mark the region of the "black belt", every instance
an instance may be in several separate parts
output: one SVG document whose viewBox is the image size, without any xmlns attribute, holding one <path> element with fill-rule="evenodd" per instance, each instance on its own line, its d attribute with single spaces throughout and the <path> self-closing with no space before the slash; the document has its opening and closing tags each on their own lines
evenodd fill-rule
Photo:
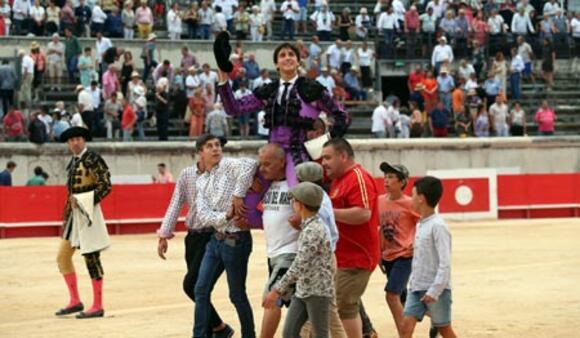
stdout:
<svg viewBox="0 0 580 338">
<path fill-rule="evenodd" d="M 217 232 L 217 230 L 214 234 L 215 238 L 219 241 L 223 241 L 227 239 L 234 240 L 238 241 L 242 239 L 244 235 L 245 235 L 249 232 L 248 231 L 230 232 Z"/>
<path fill-rule="evenodd" d="M 205 227 L 207 228 L 193 229 L 188 229 L 188 233 L 193 234 L 197 234 L 210 233 L 214 231 L 213 228 L 209 227 Z"/>
</svg>

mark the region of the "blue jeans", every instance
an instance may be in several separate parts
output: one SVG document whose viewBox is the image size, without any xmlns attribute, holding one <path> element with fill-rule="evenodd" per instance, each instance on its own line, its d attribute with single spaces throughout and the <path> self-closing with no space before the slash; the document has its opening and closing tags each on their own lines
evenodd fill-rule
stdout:
<svg viewBox="0 0 580 338">
<path fill-rule="evenodd" d="M 232 19 L 226 20 L 227 22 L 227 29 L 229 33 L 233 35 L 235 33 L 234 26 L 234 20 Z"/>
<path fill-rule="evenodd" d="M 249 231 L 239 232 L 239 239 L 233 240 L 219 240 L 213 235 L 206 247 L 206 251 L 201 264 L 195 290 L 196 307 L 195 307 L 193 336 L 197 338 L 205 338 L 208 334 L 207 330 L 210 312 L 210 296 L 216 282 L 225 269 L 229 290 L 229 297 L 236 309 L 241 326 L 242 338 L 255 338 L 255 329 L 252 309 L 246 293 L 246 281 L 249 257 L 252 250 L 252 237 Z"/>
<path fill-rule="evenodd" d="M 389 58 L 393 57 L 393 48 L 394 30 L 392 29 L 384 29 L 383 32 L 384 36 L 385 50 L 385 55 L 388 59 Z"/>
<path fill-rule="evenodd" d="M 210 36 L 210 25 L 205 24 L 201 24 L 203 25 L 200 25 L 201 31 L 201 39 L 208 40 L 209 40 Z"/>
<path fill-rule="evenodd" d="M 137 130 L 138 134 L 138 139 L 142 141 L 145 139 L 145 134 L 143 126 L 143 122 L 137 122 L 136 125 Z"/>
<path fill-rule="evenodd" d="M 294 20 L 287 19 L 283 19 L 283 26 L 281 36 L 281 40 L 285 40 L 286 33 L 289 37 L 289 40 L 293 40 L 294 38 Z"/>
<path fill-rule="evenodd" d="M 447 110 L 452 111 L 452 102 L 451 93 L 449 92 L 445 93 L 443 92 L 439 92 L 440 100 L 444 105 Z"/>
<path fill-rule="evenodd" d="M 78 57 L 74 56 L 74 57 L 67 59 L 66 62 L 67 69 L 69 80 L 71 83 L 74 82 L 74 75 L 77 69 L 78 59 Z"/>
<path fill-rule="evenodd" d="M 512 93 L 512 99 L 519 100 L 521 96 L 520 82 L 520 78 L 521 76 L 519 72 L 517 73 L 512 73 L 510 76 L 510 82 Z"/>
</svg>

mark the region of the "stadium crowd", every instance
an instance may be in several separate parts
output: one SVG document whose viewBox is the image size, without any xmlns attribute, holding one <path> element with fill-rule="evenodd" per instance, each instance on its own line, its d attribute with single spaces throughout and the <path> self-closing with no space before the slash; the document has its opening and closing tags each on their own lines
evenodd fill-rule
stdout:
<svg viewBox="0 0 580 338">
<path fill-rule="evenodd" d="M 220 0 L 189 4 L 164 2 L 70 1 L 0 1 L 0 35 L 52 36 L 52 41 L 44 46 L 34 42 L 29 50 L 19 50 L 22 66 L 19 75 L 7 60 L 0 67 L 1 94 L 5 139 L 11 141 L 29 139 L 38 143 L 57 139 L 66 126 L 85 125 L 97 136 L 115 139 L 131 140 L 134 133 L 138 139 L 145 139 L 145 126 L 156 126 L 158 139 L 167 140 L 170 118 L 184 121 L 179 127 L 193 138 L 205 131 L 220 135 L 232 134 L 233 122 L 227 118 L 215 94 L 216 74 L 205 62 L 203 66 L 187 48 L 183 47 L 181 60 L 156 60 L 155 27 L 164 26 L 169 38 L 210 39 L 213 34 L 227 29 L 239 40 L 232 58 L 235 66 L 230 78 L 238 96 L 246 95 L 261 84 L 268 83 L 270 70 L 259 66 L 251 53 L 244 53 L 242 40 L 294 39 L 296 33 L 316 33 L 309 44 L 297 40 L 303 62 L 301 72 L 321 82 L 339 101 L 372 99 L 374 79 L 370 71 L 376 57 L 393 58 L 402 50 L 407 58 L 430 58 L 431 62 L 409 76 L 410 101 L 407 107 L 401 107 L 402 102 L 391 95 L 373 114 L 372 134 L 393 137 L 446 136 L 446 130 L 455 130 L 457 135 L 507 135 L 506 130 L 513 129 L 512 135 L 526 134 L 525 115 L 519 108 L 522 81 L 536 82 L 535 75 L 540 72 L 549 91 L 554 85 L 553 74 L 557 56 L 579 55 L 580 39 L 580 14 L 565 13 L 562 3 L 555 1 L 425 1 L 379 0 L 369 16 L 367 8 L 361 6 L 356 16 L 347 8 L 335 15 L 327 2 L 317 0 L 312 7 L 307 1 L 285 1 L 279 5 L 272 0 L 239 3 L 234 0 Z M 52 91 L 59 91 L 64 83 L 77 84 L 78 103 L 65 107 L 65 102 L 58 102 L 55 107 L 34 107 L 31 103 L 39 98 L 44 84 L 49 84 Z M 539 108 L 535 118 L 543 135 L 553 133 L 556 114 L 546 101 Z M 256 112 L 256 123 L 251 131 L 248 117 L 237 120 L 237 130 L 241 137 L 268 134 L 260 120 L 261 112 Z M 139 57 L 114 45 L 112 38 L 132 39 L 135 35 L 146 40 Z M 78 37 L 96 37 L 94 48 L 81 49 Z M 376 33 L 379 37 L 376 53 L 367 43 Z M 283 17 L 280 32 L 274 32 L 274 20 L 277 15 Z M 319 43 L 335 38 L 338 32 L 338 39 L 325 50 Z M 353 48 L 353 40 L 363 40 L 361 48 Z M 541 59 L 541 69 L 533 69 L 535 59 Z M 44 133 L 36 119 L 46 124 Z M 15 90 L 19 98 L 14 102 Z"/>
</svg>

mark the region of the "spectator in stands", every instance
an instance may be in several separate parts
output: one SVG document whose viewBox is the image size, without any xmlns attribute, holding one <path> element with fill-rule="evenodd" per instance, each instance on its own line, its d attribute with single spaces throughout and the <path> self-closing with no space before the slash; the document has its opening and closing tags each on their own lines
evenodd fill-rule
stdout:
<svg viewBox="0 0 580 338">
<path fill-rule="evenodd" d="M 240 136 L 243 138 L 249 136 L 250 129 L 249 124 L 249 113 L 243 113 L 238 116 L 239 130 Z M 248 88 L 248 82 L 245 80 L 241 80 L 239 83 L 239 89 L 235 91 L 234 96 L 237 101 L 244 97 L 253 94 Z"/>
<path fill-rule="evenodd" d="M 247 36 L 249 32 L 250 20 L 249 14 L 247 13 L 244 5 L 240 5 L 237 9 L 238 9 L 234 15 L 234 27 L 236 34 L 236 38 L 239 40 L 243 40 L 247 39 Z"/>
<path fill-rule="evenodd" d="M 126 97 L 129 102 L 133 105 L 135 104 L 135 101 L 137 97 L 136 93 L 135 95 L 136 88 L 142 88 L 136 91 L 145 91 L 146 87 L 137 71 L 133 71 L 131 75 L 131 80 L 128 84 L 127 89 L 127 93 Z"/>
<path fill-rule="evenodd" d="M 280 10 L 283 15 L 283 27 L 280 36 L 281 40 L 286 40 L 285 36 L 288 36 L 288 40 L 294 40 L 295 24 L 295 20 L 298 13 L 299 15 L 300 9 L 297 0 L 284 0 L 281 5 Z"/>
<path fill-rule="evenodd" d="M 551 41 L 547 38 L 543 38 L 542 61 L 542 75 L 545 81 L 548 90 L 552 90 L 554 85 L 553 73 L 554 71 L 554 66 L 556 58 L 556 53 Z"/>
<path fill-rule="evenodd" d="M 52 132 L 51 139 L 55 142 L 59 142 L 60 140 L 60 136 L 63 132 L 69 128 L 70 128 L 70 125 L 68 121 L 63 115 L 61 111 L 57 109 L 55 109 L 53 113 L 53 119 Z"/>
<path fill-rule="evenodd" d="M 266 69 L 262 69 L 260 72 L 260 77 L 255 80 L 254 83 L 254 87 L 252 90 L 261 86 L 265 84 L 271 83 L 272 81 L 269 75 L 269 71 Z"/>
<path fill-rule="evenodd" d="M 547 39 L 551 41 L 553 40 L 553 34 L 556 30 L 556 29 L 551 18 L 549 14 L 545 13 L 543 15 L 543 19 L 541 20 L 539 24 L 540 37 L 543 41 L 543 39 Z"/>
<path fill-rule="evenodd" d="M 258 63 L 256 62 L 256 58 L 254 53 L 248 53 L 248 58 L 247 60 L 243 62 L 243 68 L 246 69 L 246 75 L 249 81 L 249 88 L 251 89 L 255 88 L 254 83 L 256 79 L 260 76 L 260 67 Z"/>
<path fill-rule="evenodd" d="M 7 59 L 3 59 L 1 63 L 0 68 L 0 101 L 1 99 L 0 108 L 0 118 L 8 112 L 8 108 L 14 104 L 14 92 L 17 82 L 17 77 L 15 69 L 13 65 Z"/>
<path fill-rule="evenodd" d="M 444 18 L 440 20 L 439 24 L 439 28 L 443 36 L 446 37 L 447 41 L 453 41 L 454 36 L 458 29 L 456 25 L 456 22 L 454 16 L 454 11 L 450 9 L 446 11 L 445 16 Z"/>
<path fill-rule="evenodd" d="M 474 124 L 474 132 L 477 137 L 490 137 L 490 119 L 485 105 L 479 105 L 477 115 Z"/>
<path fill-rule="evenodd" d="M 167 29 L 169 36 L 169 40 L 181 40 L 182 25 L 181 14 L 178 7 L 178 3 L 174 2 L 167 14 L 166 19 Z M 197 17 L 197 7 L 193 12 Z"/>
<path fill-rule="evenodd" d="M 30 1 L 26 0 L 14 0 L 12 7 L 12 22 L 14 26 L 14 35 L 25 35 L 29 32 L 24 29 L 25 23 L 29 16 L 30 5 Z"/>
<path fill-rule="evenodd" d="M 0 16 L 4 21 L 4 35 L 2 36 L 10 36 L 11 31 L 10 27 L 11 27 L 12 20 L 11 22 L 12 10 L 10 4 L 5 0 L 0 0 Z"/>
<path fill-rule="evenodd" d="M 157 62 L 155 60 L 155 56 L 156 42 L 155 44 L 156 36 L 153 32 L 148 36 L 147 41 L 144 45 L 142 50 L 141 57 L 143 60 L 144 67 L 142 79 L 146 82 L 149 75 L 153 68 L 157 66 Z"/>
<path fill-rule="evenodd" d="M 51 90 L 60 90 L 63 69 L 65 49 L 65 45 L 61 42 L 58 33 L 54 33 L 52 36 L 52 41 L 48 43 L 47 48 L 47 66 L 49 82 L 51 86 Z"/>
<path fill-rule="evenodd" d="M 78 85 L 76 88 L 78 107 L 79 113 L 82 119 L 81 123 L 91 131 L 93 130 L 93 123 L 95 115 L 94 110 L 98 107 L 94 107 L 93 98 L 89 90 L 91 88 L 85 88 L 81 85 Z M 73 118 L 73 126 L 76 126 L 77 120 Z"/>
<path fill-rule="evenodd" d="M 200 31 L 200 38 L 205 40 L 209 40 L 211 31 L 211 27 L 214 21 L 214 12 L 212 8 L 210 8 L 207 0 L 201 1 L 201 7 L 198 11 L 198 19 Z M 191 30 L 190 33 L 191 35 Z"/>
<path fill-rule="evenodd" d="M 157 132 L 159 141 L 168 141 L 169 114 L 170 104 L 169 83 L 164 83 L 156 85 L 155 95 L 156 109 L 156 120 Z"/>
<path fill-rule="evenodd" d="M 364 41 L 368 38 L 371 25 L 371 18 L 368 14 L 367 7 L 361 7 L 359 13 L 355 18 L 355 33 L 360 40 Z"/>
<path fill-rule="evenodd" d="M 314 62 L 318 60 L 319 61 L 322 54 L 322 48 L 320 45 L 320 40 L 318 36 L 313 34 L 312 39 L 312 40 L 308 48 L 309 56 L 308 62 L 308 66 L 312 66 Z"/>
<path fill-rule="evenodd" d="M 417 47 L 417 37 L 420 32 L 420 19 L 419 14 L 415 5 L 412 5 L 409 10 L 405 13 L 404 18 L 404 31 L 406 36 L 407 54 L 407 58 L 411 59 L 415 57 L 415 51 Z"/>
<path fill-rule="evenodd" d="M 251 41 L 255 42 L 259 42 L 263 41 L 263 37 L 265 29 L 264 26 L 264 22 L 262 14 L 259 13 L 260 8 L 255 4 L 252 8 L 252 12 L 249 16 L 249 21 Z"/>
<path fill-rule="evenodd" d="M 360 100 L 365 101 L 367 98 L 367 94 L 360 84 L 359 77 L 359 72 L 358 67 L 354 66 L 350 68 L 350 72 L 345 75 L 344 78 L 345 86 L 350 95 L 353 100 Z"/>
<path fill-rule="evenodd" d="M 107 18 L 107 16 L 99 4 L 99 2 L 97 2 L 93 5 L 91 13 L 91 32 L 92 32 L 94 36 L 95 34 L 100 32 L 101 34 L 104 30 L 104 25 Z"/>
<path fill-rule="evenodd" d="M 78 67 L 80 75 L 80 82 L 84 88 L 88 88 L 93 78 L 94 70 L 94 62 L 91 55 L 91 47 L 86 47 L 82 56 L 78 60 Z"/>
<path fill-rule="evenodd" d="M 482 73 L 487 67 L 487 61 L 486 50 L 484 45 L 480 45 L 478 41 L 474 39 L 473 43 L 473 47 L 471 61 L 473 65 L 476 75 L 476 79 L 482 78 Z"/>
<path fill-rule="evenodd" d="M 387 100 L 388 104 L 387 109 L 387 114 L 389 122 L 387 125 L 388 138 L 397 138 L 400 131 L 399 127 L 400 121 L 400 102 L 398 98 L 391 101 L 390 102 L 388 97 Z"/>
<path fill-rule="evenodd" d="M 490 106 L 489 112 L 489 116 L 492 128 L 495 132 L 495 135 L 499 137 L 505 137 L 509 136 L 509 130 L 508 121 L 509 117 L 508 106 L 505 102 L 503 95 L 498 95 L 496 98 L 496 102 Z"/>
<path fill-rule="evenodd" d="M 226 31 L 227 29 L 227 21 L 225 16 L 222 12 L 222 10 L 220 6 L 215 6 L 214 9 L 215 12 L 213 26 L 213 32 L 214 32 L 216 36 L 222 31 Z"/>
<path fill-rule="evenodd" d="M 557 0 L 550 0 L 544 4 L 543 11 L 544 15 L 548 15 L 548 17 L 551 17 L 557 14 L 557 11 L 562 9 L 561 8 L 560 5 L 555 1 Z"/>
<path fill-rule="evenodd" d="M 495 53 L 499 51 L 503 50 L 503 36 L 506 32 L 506 26 L 502 17 L 498 13 L 497 9 L 493 9 L 487 23 L 488 23 L 490 36 L 489 39 L 490 53 Z"/>
<path fill-rule="evenodd" d="M 471 78 L 472 74 L 475 74 L 475 70 L 472 64 L 468 63 L 466 59 L 461 59 L 460 64 L 458 70 L 458 76 L 466 81 Z"/>
<path fill-rule="evenodd" d="M 158 172 L 156 175 L 152 176 L 153 183 L 162 184 L 173 183 L 174 181 L 173 175 L 171 173 L 167 168 L 165 163 L 159 163 L 157 166 Z"/>
<path fill-rule="evenodd" d="M 328 68 L 331 69 L 339 69 L 341 64 L 341 57 L 342 55 L 341 51 L 343 46 L 343 42 L 339 39 L 337 39 L 334 44 L 330 45 L 327 50 L 325 54 L 326 54 L 326 59 Z"/>
<path fill-rule="evenodd" d="M 513 106 L 512 110 L 511 110 L 508 122 L 510 126 L 510 132 L 511 136 L 522 136 L 527 135 L 526 120 L 526 116 L 525 112 L 521 107 L 520 102 L 516 101 Z"/>
<path fill-rule="evenodd" d="M 331 41 L 332 30 L 335 20 L 336 20 L 334 15 L 329 9 L 327 4 L 323 3 L 319 11 L 315 11 L 310 17 L 317 35 L 321 41 Z M 340 38 L 342 39 L 342 34 Z"/>
<path fill-rule="evenodd" d="M 512 59 L 510 65 L 510 79 L 511 95 L 512 99 L 519 100 L 521 95 L 521 75 L 525 68 L 525 65 L 522 58 L 518 53 L 516 48 L 512 48 L 511 53 Z"/>
<path fill-rule="evenodd" d="M 574 50 L 574 59 L 576 60 L 580 55 L 580 10 L 575 12 L 575 16 L 571 19 L 570 24 L 570 31 L 571 31 L 574 42 L 575 49 Z"/>
<path fill-rule="evenodd" d="M 479 106 L 483 104 L 482 100 L 479 96 L 476 89 L 471 89 L 467 91 L 467 105 L 469 109 L 469 113 L 473 121 L 474 119 L 474 122 L 476 118 L 479 110 Z"/>
<path fill-rule="evenodd" d="M 67 27 L 66 26 L 65 31 L 66 40 L 65 38 L 65 56 L 68 75 L 70 83 L 74 83 L 75 80 L 74 75 L 77 69 L 78 60 L 82 52 L 80 44 L 77 38 L 72 33 L 71 28 Z"/>
<path fill-rule="evenodd" d="M 203 92 L 201 88 L 197 88 L 194 92 L 193 97 L 189 101 L 189 108 L 191 111 L 191 119 L 190 124 L 189 135 L 190 139 L 200 136 L 203 132 L 203 126 L 205 119 L 205 115 L 206 103 L 203 96 Z M 242 128 L 240 125 L 240 131 Z"/>
<path fill-rule="evenodd" d="M 96 58 L 97 70 L 99 74 L 99 78 L 101 78 L 103 74 L 109 66 L 104 62 L 103 58 L 106 52 L 109 48 L 113 47 L 113 44 L 109 38 L 103 36 L 102 30 L 96 30 L 95 33 L 96 34 L 95 47 Z"/>
<path fill-rule="evenodd" d="M 316 81 L 323 85 L 327 90 L 331 96 L 333 92 L 336 85 L 334 80 L 330 75 L 330 73 L 328 67 L 322 67 L 321 71 L 321 75 L 316 78 Z"/>
<path fill-rule="evenodd" d="M 464 138 L 470 136 L 470 132 L 472 123 L 471 116 L 465 112 L 464 106 L 461 106 L 455 115 L 455 127 L 456 133 L 460 138 Z"/>
<path fill-rule="evenodd" d="M 431 59 L 431 64 L 435 69 L 435 73 L 438 74 L 442 64 L 446 62 L 450 64 L 453 62 L 454 58 L 453 50 L 447 43 L 447 39 L 443 36 L 439 38 L 439 44 L 434 48 Z"/>
<path fill-rule="evenodd" d="M 64 5 L 61 9 L 60 14 L 60 28 L 59 32 L 64 34 L 64 29 L 67 28 L 71 29 L 71 31 L 76 32 L 76 19 L 75 12 L 73 8 L 71 0 L 67 0 Z"/>
<path fill-rule="evenodd" d="M 448 75 L 448 69 L 445 67 L 441 67 L 440 74 L 437 78 L 437 84 L 439 95 L 439 100 L 444 104 L 445 108 L 449 111 L 452 109 L 451 94 L 453 90 L 456 86 L 452 76 Z"/>
<path fill-rule="evenodd" d="M 149 39 L 152 31 L 154 21 L 153 14 L 151 10 L 147 5 L 147 0 L 141 0 L 140 2 L 141 6 L 137 9 L 135 13 L 135 17 L 138 28 L 139 38 L 144 39 Z M 146 79 L 146 77 L 144 74 L 143 78 Z"/>
<path fill-rule="evenodd" d="M 131 51 L 125 51 L 123 54 L 123 60 L 120 74 L 121 92 L 125 97 L 129 94 L 127 92 L 128 84 L 131 80 L 131 77 L 135 71 L 136 67 L 133 59 Z"/>
<path fill-rule="evenodd" d="M 407 82 L 407 86 L 410 93 L 414 91 L 417 85 L 417 84 L 422 83 L 425 78 L 425 74 L 422 68 L 421 64 L 416 64 L 411 72 L 408 77 Z"/>
<path fill-rule="evenodd" d="M 529 16 L 526 12 L 524 7 L 519 7 L 517 13 L 513 16 L 511 24 L 511 32 L 518 35 L 525 36 L 529 33 L 535 33 L 534 28 Z"/>
<path fill-rule="evenodd" d="M 437 79 L 435 79 L 432 71 L 428 71 L 425 78 L 422 83 L 424 87 L 424 89 L 422 92 L 425 103 L 425 111 L 430 112 L 435 106 L 439 100 L 438 93 L 438 83 Z"/>
<path fill-rule="evenodd" d="M 195 90 L 199 88 L 200 88 L 201 84 L 200 78 L 197 74 L 197 69 L 195 66 L 191 66 L 188 70 L 188 76 L 187 76 L 185 81 L 186 95 L 189 100 L 193 98 Z"/>
<path fill-rule="evenodd" d="M 384 8 L 379 18 L 377 24 L 377 30 L 383 34 L 385 46 L 385 57 L 390 58 L 394 56 L 394 49 L 393 42 L 396 31 L 397 31 L 401 28 L 392 7 L 390 6 Z"/>
<path fill-rule="evenodd" d="M 169 83 L 173 83 L 175 73 L 170 61 L 166 59 L 154 69 L 153 73 L 153 77 L 154 83 L 157 83 L 162 76 L 163 73 L 166 73 L 166 76 L 169 82 Z"/>
<path fill-rule="evenodd" d="M 475 18 L 471 22 L 471 30 L 473 33 L 473 43 L 477 42 L 479 46 L 486 46 L 487 39 L 489 32 L 489 27 L 487 23 L 484 18 L 482 11 L 478 11 Z"/>
<path fill-rule="evenodd" d="M 211 134 L 218 137 L 224 137 L 229 134 L 228 130 L 229 130 L 226 114 L 221 103 L 214 103 L 213 106 L 213 110 L 207 115 L 205 123 L 205 133 Z"/>
<path fill-rule="evenodd" d="M 45 8 L 41 5 L 40 0 L 35 0 L 29 10 L 30 22 L 32 26 L 29 31 L 36 36 L 44 36 L 44 26 L 45 22 L 46 14 Z"/>
<path fill-rule="evenodd" d="M 107 18 L 105 22 L 105 26 L 104 31 L 107 36 L 114 38 L 122 38 L 124 35 L 124 27 L 121 14 L 120 16 L 118 7 L 113 7 L 109 13 L 107 14 Z"/>
<path fill-rule="evenodd" d="M 501 84 L 497 78 L 495 77 L 493 72 L 489 72 L 487 80 L 484 83 L 482 87 L 485 91 L 486 96 L 487 100 L 487 107 L 492 106 L 490 105 L 496 101 L 496 97 L 500 94 L 501 90 Z"/>
<path fill-rule="evenodd" d="M 272 23 L 276 10 L 276 5 L 274 0 L 260 0 L 260 11 L 263 17 L 264 22 L 266 30 L 267 38 L 268 40 L 272 40 L 273 32 L 272 27 Z"/>
<path fill-rule="evenodd" d="M 200 80 L 202 87 L 203 85 L 206 89 L 209 85 L 213 88 L 214 88 L 217 81 L 218 83 L 218 76 L 216 72 L 211 70 L 209 64 L 205 63 L 202 67 L 202 72 L 199 76 L 199 80 Z M 264 70 L 261 72 L 266 71 L 267 74 L 267 70 Z M 215 100 L 210 101 L 213 103 L 214 101 Z"/>
<path fill-rule="evenodd" d="M 371 69 L 371 64 L 374 63 L 375 54 L 373 50 L 368 47 L 368 42 L 363 40 L 362 47 L 358 48 L 356 54 L 358 62 L 359 67 L 361 72 L 361 77 L 362 87 L 368 89 L 372 90 L 373 85 Z"/>
<path fill-rule="evenodd" d="M 117 73 L 117 68 L 115 64 L 110 64 L 107 71 L 103 74 L 102 83 L 102 89 L 103 87 L 102 94 L 104 99 L 106 100 L 110 98 L 111 96 L 116 95 L 117 92 L 121 90 L 121 86 L 118 77 Z"/>
<path fill-rule="evenodd" d="M 29 105 L 32 101 L 32 87 L 34 72 L 34 60 L 25 50 L 21 49 L 18 53 L 18 57 L 20 58 L 21 68 L 21 76 L 20 87 L 18 92 L 18 96 L 21 107 L 29 107 Z M 28 114 L 25 112 L 26 116 Z"/>
<path fill-rule="evenodd" d="M 123 98 L 123 112 L 122 117 L 121 126 L 123 133 L 123 141 L 131 141 L 135 125 L 137 121 L 137 116 L 134 110 L 132 105 L 127 98 Z"/>
<path fill-rule="evenodd" d="M 386 134 L 387 126 L 391 124 L 389 118 L 386 106 L 389 105 L 385 102 L 379 104 L 374 110 L 372 116 L 372 122 L 371 131 L 375 138 L 386 138 Z"/>
<path fill-rule="evenodd" d="M 399 119 L 395 127 L 398 132 L 397 134 L 397 138 L 410 138 L 411 119 L 409 109 L 406 107 L 402 107 L 401 106 Z"/>
<path fill-rule="evenodd" d="M 123 35 L 124 39 L 132 40 L 134 37 L 134 30 L 136 22 L 135 13 L 133 9 L 133 4 L 131 0 L 126 0 L 121 14 L 123 26 Z"/>
<path fill-rule="evenodd" d="M 47 140 L 47 142 L 52 132 L 51 129 L 52 127 L 53 119 L 49 113 L 48 110 L 48 106 L 44 105 L 39 109 L 38 114 L 38 119 L 42 121 L 44 125 L 46 130 Z"/>
<path fill-rule="evenodd" d="M 492 65 L 492 72 L 494 73 L 496 80 L 498 80 L 500 84 L 500 91 L 505 94 L 508 92 L 506 91 L 507 85 L 507 80 L 508 66 L 502 51 L 497 52 Z"/>
<path fill-rule="evenodd" d="M 423 111 L 424 107 L 424 102 L 425 102 L 423 97 L 422 92 L 425 88 L 422 82 L 418 82 L 415 86 L 409 97 L 409 104 L 414 103 L 417 109 L 421 111 Z M 410 108 L 411 113 L 413 113 L 413 109 Z"/>
<path fill-rule="evenodd" d="M 535 115 L 535 120 L 538 125 L 538 135 L 543 136 L 553 136 L 555 129 L 554 125 L 557 118 L 556 114 L 553 108 L 550 107 L 547 100 L 543 100 L 541 106 L 538 110 Z"/>
<path fill-rule="evenodd" d="M 6 165 L 6 169 L 4 171 L 0 172 L 0 186 L 12 186 L 12 174 L 18 165 L 16 163 L 12 161 L 8 161 Z"/>
<path fill-rule="evenodd" d="M 467 42 L 468 36 L 470 32 L 470 27 L 469 20 L 465 14 L 465 10 L 462 8 L 458 11 L 459 15 L 455 19 L 455 28 L 456 28 L 454 36 L 455 38 L 455 47 L 457 51 L 457 57 L 467 57 L 467 46 L 468 48 Z"/>
<path fill-rule="evenodd" d="M 569 23 L 567 19 L 563 14 L 561 9 L 558 8 L 555 15 L 552 18 L 554 33 L 554 42 L 556 49 L 560 50 L 564 53 L 567 53 L 568 43 L 568 34 L 570 31 Z"/>
<path fill-rule="evenodd" d="M 202 13 L 206 15 L 212 15 L 211 10 L 207 7 L 207 3 L 204 11 L 203 12 L 199 9 L 197 1 L 193 1 L 189 9 L 183 13 L 183 19 L 187 25 L 188 31 L 188 39 L 198 39 L 198 30 L 200 26 L 200 14 Z M 172 6 L 173 13 L 172 16 L 174 21 L 176 19 L 175 17 L 179 11 L 177 7 L 174 11 Z M 168 14 L 168 26 L 169 24 L 169 12 Z M 178 5 L 176 1 L 173 5 Z M 181 24 L 179 28 L 181 29 Z M 209 30 L 208 33 L 209 36 Z"/>
<path fill-rule="evenodd" d="M 79 6 L 74 9 L 77 36 L 82 37 L 90 37 L 91 31 L 90 25 L 91 17 L 91 11 L 90 6 L 86 5 L 85 0 L 79 0 Z"/>
<path fill-rule="evenodd" d="M 44 123 L 39 117 L 39 112 L 35 111 L 30 117 L 30 121 L 28 125 L 28 137 L 29 141 L 35 144 L 40 145 L 46 143 L 48 140 L 48 136 L 46 131 L 46 127 Z"/>
<path fill-rule="evenodd" d="M 458 112 L 464 111 L 465 101 L 465 95 L 463 89 L 463 82 L 464 82 L 463 78 L 460 78 L 457 82 L 455 88 L 452 93 L 452 111 L 454 115 L 452 116 L 457 116 Z"/>
<path fill-rule="evenodd" d="M 349 40 L 345 42 L 344 47 L 341 51 L 341 64 L 340 69 L 343 75 L 343 76 L 347 74 L 354 63 L 356 54 L 352 47 L 352 42 Z"/>
<path fill-rule="evenodd" d="M 25 120 L 23 114 L 13 106 L 9 106 L 7 112 L 2 120 L 5 139 L 8 142 L 20 142 L 26 140 L 25 131 Z"/>
<path fill-rule="evenodd" d="M 531 81 L 535 83 L 535 80 L 532 69 L 532 60 L 534 57 L 533 51 L 530 45 L 525 41 L 523 36 L 517 36 L 517 50 L 518 54 L 522 59 L 524 63 L 524 69 L 522 73 L 523 77 L 527 78 L 531 77 Z"/>
<path fill-rule="evenodd" d="M 448 129 L 450 113 L 448 109 L 445 106 L 442 101 L 439 101 L 434 109 L 429 112 L 429 124 L 431 132 L 434 137 L 448 137 Z"/>
<path fill-rule="evenodd" d="M 339 36 L 342 41 L 350 40 L 350 30 L 354 27 L 354 23 L 352 19 L 351 14 L 350 8 L 346 7 L 342 11 L 340 16 L 336 20 L 336 25 L 339 29 Z M 331 14 L 333 13 L 329 11 Z M 324 4 L 323 7 L 324 9 Z"/>
<path fill-rule="evenodd" d="M 419 16 L 419 19 L 421 23 L 422 41 L 422 55 L 427 57 L 428 53 L 428 49 L 430 51 L 432 47 L 435 43 L 436 25 L 438 18 L 434 12 L 433 6 L 428 6 L 427 11 Z"/>
<path fill-rule="evenodd" d="M 118 139 L 119 137 L 120 122 L 119 117 L 123 109 L 122 104 L 122 96 L 120 92 L 116 92 L 109 97 L 109 98 L 105 100 L 104 109 L 103 108 L 105 126 L 106 132 L 106 136 L 107 140 Z"/>
<path fill-rule="evenodd" d="M 30 57 L 33 59 L 34 65 L 33 77 L 32 86 L 33 100 L 37 101 L 39 98 L 39 93 L 43 80 L 46 67 L 46 59 L 45 55 L 40 48 L 40 46 L 35 40 L 31 45 Z"/>
</svg>

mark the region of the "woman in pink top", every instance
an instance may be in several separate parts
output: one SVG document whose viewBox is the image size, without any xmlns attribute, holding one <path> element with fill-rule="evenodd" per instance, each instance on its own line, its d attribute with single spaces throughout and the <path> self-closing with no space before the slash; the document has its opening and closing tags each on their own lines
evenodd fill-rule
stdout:
<svg viewBox="0 0 580 338">
<path fill-rule="evenodd" d="M 114 93 L 118 92 L 121 88 L 119 80 L 117 76 L 117 70 L 115 64 L 110 64 L 107 71 L 103 74 L 102 82 L 103 84 L 103 96 L 105 100 L 111 97 Z"/>
<path fill-rule="evenodd" d="M 554 134 L 555 129 L 554 124 L 557 117 L 554 110 L 549 106 L 547 100 L 543 100 L 540 109 L 536 112 L 535 119 L 538 125 L 538 132 L 540 136 L 550 136 Z"/>
</svg>

